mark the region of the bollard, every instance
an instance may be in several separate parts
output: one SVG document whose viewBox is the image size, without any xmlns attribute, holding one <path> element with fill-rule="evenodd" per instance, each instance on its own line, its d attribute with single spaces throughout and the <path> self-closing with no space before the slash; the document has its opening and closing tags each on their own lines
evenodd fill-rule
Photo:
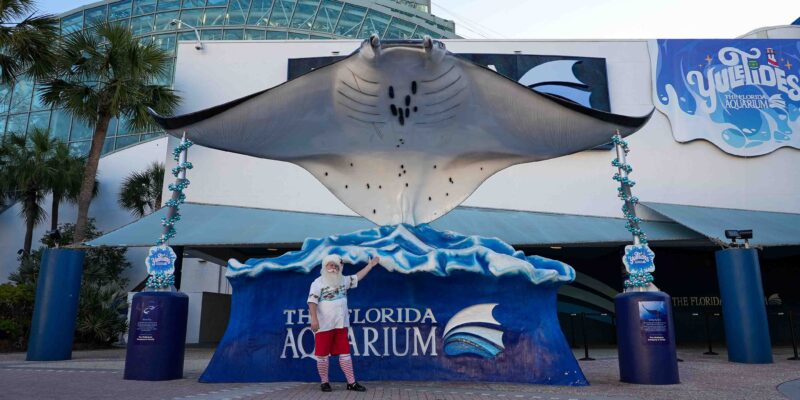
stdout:
<svg viewBox="0 0 800 400">
<path fill-rule="evenodd" d="M 589 357 L 588 339 L 586 331 L 585 322 L 585 316 L 586 314 L 582 312 L 581 315 L 581 327 L 583 338 L 583 343 L 585 355 L 583 358 L 579 359 L 581 361 L 592 361 L 596 359 Z"/>
<path fill-rule="evenodd" d="M 184 357 L 188 311 L 188 295 L 178 292 L 139 292 L 132 298 L 128 343 L 125 362 L 124 380 L 158 381 L 183 378 Z"/>
<path fill-rule="evenodd" d="M 757 250 L 748 248 L 730 248 L 715 252 L 722 308 L 722 312 L 728 356 L 728 361 L 735 362 L 756 364 L 765 363 L 773 363 L 773 358 L 760 267 Z"/>
<path fill-rule="evenodd" d="M 795 333 L 793 317 L 793 310 L 788 310 L 789 319 L 790 335 L 794 356 L 787 359 L 788 360 L 800 360 L 800 357 L 798 357 L 798 348 Z"/>
<path fill-rule="evenodd" d="M 79 302 L 79 298 L 84 257 L 85 253 L 79 250 L 52 248 L 46 250 L 42 258 L 36 292 L 30 337 L 27 352 L 26 361 L 48 361 L 67 360 L 71 359 L 73 340 Z"/>
<path fill-rule="evenodd" d="M 710 320 L 709 313 L 705 312 L 704 311 L 705 321 L 705 329 L 707 340 L 708 351 L 703 353 L 705 355 L 718 355 L 718 353 L 714 352 L 712 346 L 712 342 L 710 326 Z"/>
</svg>

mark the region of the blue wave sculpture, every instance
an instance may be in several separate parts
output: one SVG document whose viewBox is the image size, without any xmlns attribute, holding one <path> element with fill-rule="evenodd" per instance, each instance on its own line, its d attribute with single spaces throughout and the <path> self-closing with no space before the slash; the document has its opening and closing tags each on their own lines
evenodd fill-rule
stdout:
<svg viewBox="0 0 800 400">
<path fill-rule="evenodd" d="M 499 239 L 463 235 L 450 231 L 438 231 L 425 224 L 415 226 L 402 224 L 387 226 L 319 239 L 313 238 L 306 239 L 300 251 L 287 253 L 275 258 L 251 259 L 242 264 L 235 260 L 229 260 L 227 276 L 232 278 L 243 275 L 253 277 L 265 271 L 295 271 L 307 273 L 319 266 L 323 258 L 329 254 L 339 254 L 345 262 L 351 264 L 366 263 L 371 257 L 379 256 L 383 267 L 390 271 L 406 274 L 421 272 L 427 272 L 439 276 L 447 276 L 454 271 L 466 271 L 496 276 L 511 275 L 521 275 L 534 284 L 565 282 L 572 282 L 575 278 L 574 269 L 564 263 L 537 256 L 527 256 Z"/>
<path fill-rule="evenodd" d="M 310 284 L 317 277 L 322 258 L 329 254 L 339 254 L 345 261 L 344 273 L 349 275 L 358 271 L 369 257 L 381 256 L 381 265 L 348 293 L 351 350 L 358 380 L 471 380 L 566 385 L 588 385 L 564 337 L 557 318 L 556 299 L 558 287 L 575 279 L 575 271 L 564 263 L 535 256 L 526 256 L 500 240 L 436 230 L 427 225 L 395 225 L 321 238 L 308 238 L 300 250 L 272 258 L 248 260 L 244 263 L 229 260 L 227 276 L 233 288 L 230 320 L 224 336 L 200 381 L 208 382 L 317 381 L 313 335 L 309 327 L 307 297 Z M 331 368 L 331 380 L 344 379 L 337 368 Z"/>
</svg>

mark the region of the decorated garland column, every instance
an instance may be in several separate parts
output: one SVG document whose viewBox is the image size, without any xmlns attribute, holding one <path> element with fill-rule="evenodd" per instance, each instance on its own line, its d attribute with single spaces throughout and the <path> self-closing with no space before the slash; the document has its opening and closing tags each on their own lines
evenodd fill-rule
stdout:
<svg viewBox="0 0 800 400">
<path fill-rule="evenodd" d="M 636 215 L 636 205 L 640 200 L 632 194 L 632 188 L 636 183 L 628 178 L 633 169 L 626 161 L 626 156 L 629 152 L 628 143 L 617 133 L 612 138 L 616 151 L 617 156 L 612 162 L 612 166 L 617 167 L 618 171 L 612 178 L 620 184 L 617 190 L 618 196 L 623 202 L 622 211 L 624 216 L 627 220 L 626 227 L 633 237 L 633 245 L 626 246 L 623 261 L 628 277 L 624 282 L 625 291 L 658 291 L 657 287 L 653 284 L 654 278 L 651 273 L 655 271 L 654 261 L 655 253 L 649 248 L 646 234 L 642 230 L 639 224 L 643 221 Z"/>
<path fill-rule="evenodd" d="M 150 381 L 179 379 L 183 377 L 183 370 L 189 297 L 175 290 L 175 263 L 177 256 L 168 243 L 176 234 L 175 224 L 181 219 L 180 207 L 185 201 L 184 189 L 190 184 L 185 172 L 193 167 L 187 160 L 187 149 L 193 145 L 184 135 L 180 143 L 172 152 L 173 158 L 178 164 L 171 170 L 177 181 L 167 186 L 173 195 L 166 203 L 166 216 L 160 220 L 163 230 L 154 247 L 151 247 L 145 262 L 149 276 L 146 283 L 146 290 L 133 296 L 132 302 L 124 378 L 131 380 L 143 380 Z"/>
<path fill-rule="evenodd" d="M 626 160 L 626 156 L 629 152 L 628 144 L 617 132 L 612 138 L 616 151 L 616 157 L 611 164 L 619 170 L 612 178 L 620 184 L 617 190 L 619 198 L 623 201 L 622 212 L 627 221 L 625 226 L 632 236 L 633 244 L 627 246 L 622 260 L 628 275 L 624 283 L 624 292 L 615 297 L 620 378 L 623 382 L 643 384 L 678 384 L 679 379 L 670 296 L 658 290 L 653 283 L 654 261 L 655 253 L 649 248 L 647 237 L 640 227 L 642 220 L 636 215 L 636 205 L 640 200 L 631 193 L 635 182 L 629 179 L 629 175 L 633 170 Z"/>
<path fill-rule="evenodd" d="M 165 204 L 168 213 L 161 220 L 163 231 L 155 246 L 150 248 L 146 261 L 149 277 L 146 283 L 146 287 L 151 290 L 170 290 L 173 286 L 175 281 L 174 274 L 174 266 L 177 256 L 172 248 L 168 245 L 168 241 L 176 235 L 175 225 L 181 218 L 179 211 L 181 206 L 185 201 L 183 190 L 187 188 L 190 182 L 186 177 L 186 171 L 194 166 L 187 159 L 188 148 L 194 143 L 186 139 L 185 134 L 180 143 L 172 152 L 173 158 L 178 164 L 171 171 L 176 179 L 175 183 L 171 183 L 168 187 L 172 194 L 171 198 Z"/>
</svg>

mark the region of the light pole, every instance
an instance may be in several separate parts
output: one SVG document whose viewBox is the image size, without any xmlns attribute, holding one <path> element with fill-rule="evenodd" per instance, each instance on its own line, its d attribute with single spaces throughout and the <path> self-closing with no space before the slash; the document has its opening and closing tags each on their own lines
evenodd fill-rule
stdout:
<svg viewBox="0 0 800 400">
<path fill-rule="evenodd" d="M 172 19 L 170 23 L 171 26 L 175 26 L 179 24 L 181 24 L 177 27 L 180 28 L 180 25 L 184 25 L 190 28 L 195 32 L 196 37 L 196 41 L 195 50 L 199 50 L 203 49 L 203 46 L 200 35 L 199 30 L 195 27 L 187 23 L 186 23 L 179 19 Z"/>
</svg>

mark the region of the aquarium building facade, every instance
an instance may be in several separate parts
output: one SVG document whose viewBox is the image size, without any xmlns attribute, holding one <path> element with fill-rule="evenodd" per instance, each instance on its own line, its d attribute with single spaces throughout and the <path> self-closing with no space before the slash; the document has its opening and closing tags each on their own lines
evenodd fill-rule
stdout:
<svg viewBox="0 0 800 400">
<path fill-rule="evenodd" d="M 614 114 L 641 115 L 654 111 L 649 124 L 628 139 L 631 150 L 629 157 L 644 229 L 656 254 L 656 285 L 673 296 L 677 334 L 682 341 L 704 341 L 704 316 L 708 313 L 715 340 L 723 340 L 713 253 L 728 243 L 725 229 L 753 229 L 752 245 L 760 247 L 766 300 L 775 313 L 773 341 L 787 340 L 786 323 L 777 313 L 800 304 L 795 290 L 800 259 L 800 140 L 797 91 L 799 26 L 764 28 L 737 39 L 685 41 L 657 40 L 453 40 L 452 24 L 426 14 L 423 6 L 380 1 L 372 8 L 359 2 L 343 3 L 336 23 L 328 33 L 313 29 L 328 1 L 314 2 L 315 18 L 304 30 L 291 24 L 303 1 L 272 4 L 294 4 L 293 16 L 283 25 L 270 25 L 272 17 L 249 26 L 257 1 L 253 1 L 241 26 L 226 26 L 235 2 L 223 2 L 222 26 L 200 25 L 200 51 L 193 29 L 156 33 L 160 2 L 151 10 L 153 40 L 162 34 L 172 37 L 176 58 L 171 83 L 184 99 L 176 115 L 200 110 L 274 86 L 352 53 L 359 45 L 370 13 L 388 13 L 385 3 L 400 10 L 384 27 L 383 38 L 418 38 L 425 34 L 443 39 L 447 49 L 534 89 Z M 612 146 L 605 146 L 552 160 L 513 166 L 490 177 L 457 209 L 430 224 L 435 228 L 470 235 L 497 237 L 519 249 L 566 262 L 577 270 L 577 280 L 559 291 L 559 312 L 568 341 L 581 338 L 579 314 L 588 313 L 586 334 L 595 342 L 613 342 L 613 297 L 622 290 L 622 246 L 631 243 L 617 196 Z M 191 184 L 176 238 L 170 242 L 185 254 L 180 288 L 190 294 L 189 342 L 217 342 L 225 326 L 231 288 L 225 278 L 227 260 L 273 256 L 299 248 L 305 239 L 373 227 L 369 221 L 356 215 L 306 171 L 293 164 L 254 158 L 195 146 L 189 152 Z M 129 246 L 133 282 L 144 280 L 143 249 L 152 245 L 158 236 L 163 210 L 137 221 L 116 205 L 116 192 L 123 177 L 158 160 L 172 169 L 171 150 L 178 140 L 155 133 L 141 133 L 129 146 L 106 153 L 100 164 L 100 195 L 90 210 L 105 234 L 90 245 Z M 2 257 L 11 261 L 22 240 L 15 206 L 0 214 Z M 346 11 L 359 7 L 365 11 L 358 33 L 336 35 Z M 397 36 L 391 28 L 408 18 L 417 24 L 411 34 Z M 67 204 L 63 213 L 65 222 L 75 215 Z M 109 18 L 114 3 L 102 4 Z M 201 15 L 215 8 L 210 0 Z M 81 9 L 84 20 L 92 6 Z"/>
</svg>

